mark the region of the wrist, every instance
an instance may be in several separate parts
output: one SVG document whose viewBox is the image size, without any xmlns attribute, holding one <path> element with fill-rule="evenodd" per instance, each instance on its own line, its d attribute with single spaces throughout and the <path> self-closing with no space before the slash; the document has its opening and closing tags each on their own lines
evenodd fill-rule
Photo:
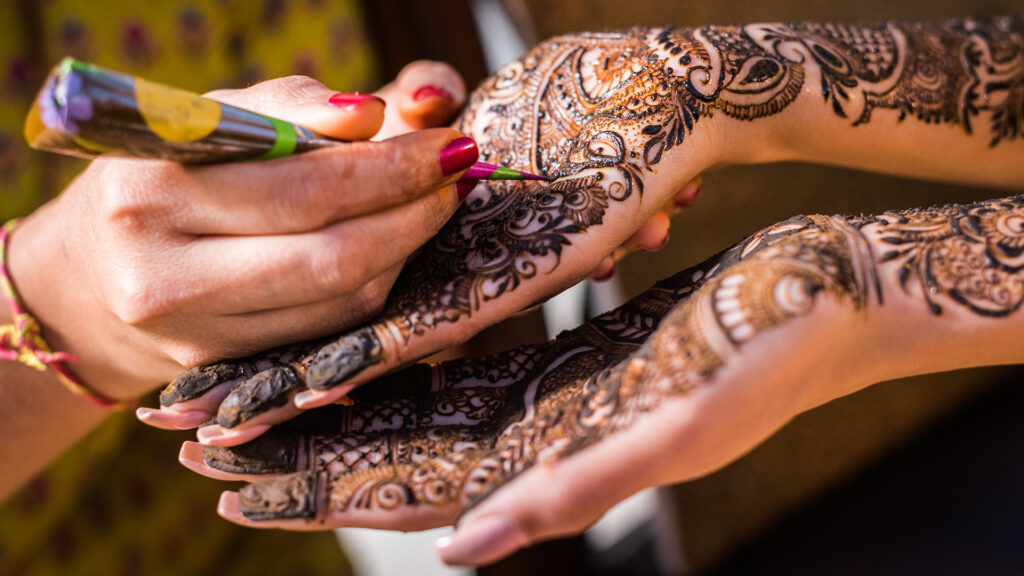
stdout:
<svg viewBox="0 0 1024 576">
<path fill-rule="evenodd" d="M 79 301 L 89 290 L 80 279 L 75 280 L 63 240 L 65 231 L 54 229 L 50 215 L 54 209 L 52 202 L 24 220 L 9 240 L 7 248 L 7 267 L 18 304 L 25 315 L 21 320 L 36 325 L 34 347 L 52 350 L 54 362 L 45 361 L 45 376 L 60 383 L 72 393 L 82 396 L 101 406 L 117 405 L 121 400 L 134 398 L 140 393 L 133 388 L 118 385 L 119 381 L 106 366 L 114 367 L 114 363 L 97 356 L 93 349 L 79 343 L 91 342 L 92 346 L 103 345 L 102 338 L 95 338 L 102 332 L 96 322 L 85 313 L 97 307 Z"/>
</svg>

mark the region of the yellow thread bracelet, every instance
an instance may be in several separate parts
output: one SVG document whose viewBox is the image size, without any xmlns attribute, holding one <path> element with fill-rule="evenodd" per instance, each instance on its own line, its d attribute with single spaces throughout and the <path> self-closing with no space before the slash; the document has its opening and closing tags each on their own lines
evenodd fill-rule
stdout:
<svg viewBox="0 0 1024 576">
<path fill-rule="evenodd" d="M 131 404 L 110 398 L 94 390 L 79 379 L 68 369 L 66 362 L 77 362 L 76 356 L 62 352 L 54 352 L 42 337 L 41 328 L 37 320 L 26 311 L 16 291 L 8 268 L 7 257 L 7 247 L 11 234 L 18 224 L 19 220 L 15 219 L 6 223 L 0 230 L 0 289 L 6 297 L 12 316 L 12 323 L 0 326 L 0 360 L 12 360 L 44 372 L 49 367 L 64 386 L 75 394 L 86 398 L 95 404 L 103 407 L 122 408 Z"/>
</svg>

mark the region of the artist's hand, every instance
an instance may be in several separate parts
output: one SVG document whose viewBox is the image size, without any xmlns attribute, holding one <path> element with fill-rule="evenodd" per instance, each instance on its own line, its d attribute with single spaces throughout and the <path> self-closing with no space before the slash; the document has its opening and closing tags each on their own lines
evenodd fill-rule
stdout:
<svg viewBox="0 0 1024 576">
<path fill-rule="evenodd" d="M 444 149 L 461 134 L 448 128 L 421 131 L 380 142 L 368 142 L 386 120 L 385 103 L 374 96 L 338 94 L 310 78 L 291 77 L 262 83 L 248 89 L 210 93 L 213 98 L 296 122 L 335 138 L 355 141 L 350 144 L 273 161 L 190 167 L 168 162 L 110 158 L 96 159 L 61 196 L 26 219 L 13 236 L 10 251 L 12 273 L 30 311 L 39 318 L 52 345 L 81 359 L 72 369 L 94 388 L 116 398 L 134 396 L 166 382 L 184 368 L 221 358 L 243 356 L 282 342 L 301 341 L 357 324 L 377 314 L 406 258 L 441 227 L 459 204 L 454 182 L 477 157 L 472 141 L 458 155 Z M 417 125 L 440 106 L 434 101 L 411 111 L 400 109 L 391 123 Z M 442 114 L 451 114 L 458 99 L 444 104 Z M 392 85 L 388 90 L 396 98 L 402 94 Z"/>
<path fill-rule="evenodd" d="M 699 110 L 671 100 L 673 88 L 660 84 L 665 73 L 646 57 L 657 41 L 640 33 L 609 38 L 585 36 L 542 44 L 521 62 L 513 64 L 479 87 L 456 126 L 480 142 L 482 160 L 550 175 L 557 180 L 549 185 L 487 182 L 478 185 L 461 211 L 407 267 L 383 315 L 376 322 L 321 349 L 320 344 L 199 369 L 180 377 L 164 392 L 161 413 L 147 412 L 151 423 L 176 427 L 200 418 L 199 414 L 217 415 L 221 426 L 203 429 L 204 441 L 238 444 L 304 408 L 332 402 L 356 385 L 403 364 L 470 338 L 478 331 L 592 274 L 605 277 L 624 248 L 656 249 L 667 240 L 668 216 L 661 210 L 690 204 L 699 192 L 698 173 L 721 159 L 721 136 Z M 562 76 L 582 82 L 563 92 L 548 86 Z M 600 71 L 586 63 L 599 56 L 611 59 L 613 65 Z M 295 370 L 261 372 L 264 368 L 282 364 L 294 365 Z M 300 395 L 301 403 L 290 402 L 292 395 L 308 386 L 314 390 Z"/>
</svg>

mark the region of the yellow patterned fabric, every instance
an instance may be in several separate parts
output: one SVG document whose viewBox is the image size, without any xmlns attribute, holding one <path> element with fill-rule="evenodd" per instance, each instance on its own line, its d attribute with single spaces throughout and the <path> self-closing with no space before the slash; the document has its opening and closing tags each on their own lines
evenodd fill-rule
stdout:
<svg viewBox="0 0 1024 576">
<path fill-rule="evenodd" d="M 363 35 L 358 3 L 353 0 L 211 0 L 134 2 L 94 0 L 7 0 L 0 7 L 0 222 L 25 215 L 60 191 L 85 166 L 84 162 L 35 152 L 26 147 L 21 134 L 23 121 L 43 77 L 56 62 L 68 55 L 100 65 L 199 92 L 220 88 L 239 88 L 266 79 L 293 74 L 308 74 L 341 91 L 365 91 L 378 85 L 370 42 Z M 344 575 L 350 572 L 332 533 L 294 533 L 242 529 L 215 516 L 216 496 L 228 485 L 192 474 L 175 462 L 179 446 L 194 434 L 150 430 L 126 413 L 116 415 L 0 509 L 0 576 L 143 574 L 147 575 L 256 574 Z"/>
</svg>

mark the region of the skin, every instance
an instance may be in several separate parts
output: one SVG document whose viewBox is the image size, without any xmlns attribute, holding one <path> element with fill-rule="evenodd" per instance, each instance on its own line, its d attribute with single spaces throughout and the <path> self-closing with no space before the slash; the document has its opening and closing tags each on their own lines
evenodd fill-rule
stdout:
<svg viewBox="0 0 1024 576">
<path fill-rule="evenodd" d="M 405 259 L 439 228 L 459 204 L 454 183 L 461 173 L 443 175 L 437 162 L 441 148 L 460 134 L 448 128 L 431 128 L 449 120 L 465 100 L 466 91 L 458 74 L 446 64 L 423 61 L 410 64 L 372 100 L 352 110 L 327 105 L 334 91 L 307 77 L 292 77 L 266 82 L 245 90 L 213 92 L 210 97 L 302 124 L 322 133 L 354 142 L 347 146 L 269 162 L 190 167 L 170 163 L 106 158 L 95 161 L 61 196 L 26 218 L 12 236 L 8 251 L 11 274 L 28 310 L 39 319 L 50 346 L 78 357 L 71 371 L 98 391 L 115 399 L 134 398 L 162 385 L 186 368 L 321 336 L 364 322 L 378 313 Z M 108 413 L 62 388 L 51 373 L 36 371 L 12 362 L 0 363 L 0 435 L 20 441 L 6 443 L 0 453 L 0 499 L 7 495 L 103 420 Z M 667 231 L 653 218 L 623 249 L 652 249 L 660 246 Z M 179 413 L 175 425 L 193 427 L 209 419 L 202 411 Z M 439 95 L 416 99 L 415 93 L 427 84 L 441 89 Z M 9 323 L 7 306 L 0 306 L 0 323 Z M 393 240 L 394 228 L 406 232 Z"/>
<path fill-rule="evenodd" d="M 371 101 L 351 111 L 326 105 L 333 91 L 304 76 L 278 79 L 245 90 L 212 92 L 209 96 L 302 123 L 331 136 L 357 141 L 343 150 L 264 163 L 188 168 L 168 163 L 114 159 L 96 160 L 61 196 L 25 219 L 11 238 L 8 252 L 11 274 L 28 310 L 38 318 L 52 347 L 78 356 L 73 371 L 100 392 L 115 398 L 132 398 L 155 388 L 190 365 L 251 352 L 291 339 L 303 340 L 370 317 L 378 311 L 405 257 L 436 230 L 456 207 L 455 175 L 444 176 L 436 166 L 439 150 L 459 133 L 440 128 L 381 143 L 365 142 L 372 136 L 384 137 L 427 127 L 440 115 L 452 115 L 466 94 L 459 76 L 447 66 L 422 61 L 412 65 L 378 94 L 388 102 Z M 0 498 L 9 493 L 99 423 L 109 413 L 64 390 L 52 375 L 6 361 L 0 365 L 0 434 L 23 441 L 7 443 L 0 453 Z M 353 234 L 374 234 L 401 225 L 411 236 L 386 253 L 385 264 L 340 271 L 324 258 L 316 270 L 309 269 L 314 255 L 329 251 L 338 256 L 337 240 Z M 453 99 L 414 102 L 411 94 L 427 79 L 447 89 Z M 384 165 L 403 175 L 404 186 L 373 185 L 369 167 Z M 338 195 L 336 185 L 312 177 L 329 170 L 352 191 Z M 270 282 L 287 269 L 304 269 L 303 280 Z M 1 306 L 0 323 L 10 322 L 7 306 Z M 224 290 L 225 284 L 260 288 Z M 395 158 L 418 158 L 420 162 L 397 162 Z"/>
<path fill-rule="evenodd" d="M 817 161 L 903 175 L 1011 187 L 1024 180 L 1021 102 L 1024 61 L 1021 18 L 925 23 L 880 23 L 859 25 L 769 24 L 693 29 L 633 29 L 620 32 L 559 37 L 543 43 L 476 89 L 456 126 L 480 141 L 483 160 L 527 167 L 554 179 L 550 184 L 489 183 L 479 186 L 452 219 L 403 271 L 381 315 L 371 323 L 326 342 L 316 342 L 283 356 L 277 352 L 223 365 L 225 378 L 200 378 L 192 371 L 170 383 L 162 410 L 166 422 L 177 422 L 178 414 L 191 412 L 217 418 L 217 425 L 199 429 L 201 442 L 224 446 L 242 443 L 306 409 L 333 402 L 367 381 L 451 345 L 579 280 L 605 263 L 623 241 L 701 171 L 714 165 L 782 160 Z M 287 365 L 292 371 L 273 391 L 247 382 L 263 369 Z"/>
<path fill-rule="evenodd" d="M 302 529 L 353 526 L 410 530 L 461 522 L 455 538 L 442 543 L 441 556 L 450 563 L 487 564 L 530 542 L 581 531 L 621 499 L 646 487 L 681 481 L 711 472 L 743 454 L 798 413 L 880 380 L 974 365 L 1023 362 L 1024 311 L 1024 195 L 973 204 L 888 212 L 874 217 L 799 216 L 763 229 L 725 252 L 665 280 L 628 303 L 548 342 L 487 357 L 416 366 L 353 392 L 354 406 L 317 409 L 239 447 L 223 447 L 186 443 L 180 455 L 184 465 L 213 478 L 252 482 L 237 493 L 225 493 L 218 508 L 223 517 L 248 526 Z"/>
</svg>

